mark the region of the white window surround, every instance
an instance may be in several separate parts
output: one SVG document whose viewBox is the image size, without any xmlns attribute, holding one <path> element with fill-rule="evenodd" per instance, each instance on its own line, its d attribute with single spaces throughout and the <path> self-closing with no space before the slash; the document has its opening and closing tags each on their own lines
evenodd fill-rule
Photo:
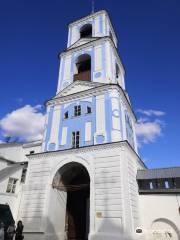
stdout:
<svg viewBox="0 0 180 240">
<path fill-rule="evenodd" d="M 14 178 L 11 178 L 10 176 L 8 183 L 6 191 L 8 193 L 15 193 L 16 186 L 18 179 Z"/>
</svg>

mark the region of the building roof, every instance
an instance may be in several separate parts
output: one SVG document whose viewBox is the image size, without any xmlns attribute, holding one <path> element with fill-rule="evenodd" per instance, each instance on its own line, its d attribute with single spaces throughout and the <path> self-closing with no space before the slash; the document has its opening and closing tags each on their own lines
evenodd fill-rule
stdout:
<svg viewBox="0 0 180 240">
<path fill-rule="evenodd" d="M 0 143 L 0 148 L 3 147 L 1 148 L 7 147 L 20 146 L 24 145 L 22 144 L 24 143 L 15 142 L 11 142 L 5 143 L 7 142 L 4 142 Z"/>
<path fill-rule="evenodd" d="M 0 171 L 0 181 L 1 181 L 6 178 L 8 177 L 15 172 L 20 169 L 23 168 L 23 167 L 26 162 L 21 162 L 23 163 L 18 163 L 12 164 L 12 165 L 1 170 Z"/>
<path fill-rule="evenodd" d="M 137 175 L 137 180 L 155 179 L 159 179 L 174 178 L 180 178 L 180 167 L 173 167 L 171 168 L 160 168 L 152 169 L 138 170 Z"/>
<path fill-rule="evenodd" d="M 10 163 L 15 163 L 15 161 L 7 159 L 0 155 L 0 160 Z"/>
</svg>

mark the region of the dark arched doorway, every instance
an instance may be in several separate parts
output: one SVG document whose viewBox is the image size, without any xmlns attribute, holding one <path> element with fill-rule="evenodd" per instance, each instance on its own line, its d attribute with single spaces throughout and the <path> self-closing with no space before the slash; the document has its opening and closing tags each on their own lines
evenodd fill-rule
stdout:
<svg viewBox="0 0 180 240">
<path fill-rule="evenodd" d="M 81 164 L 74 162 L 65 165 L 58 171 L 53 181 L 53 187 L 61 191 L 65 191 L 67 193 L 66 212 L 66 217 L 65 230 L 67 234 L 67 240 L 87 240 L 89 231 L 89 220 L 90 200 L 89 202 L 90 194 L 90 180 L 89 175 L 85 167 Z"/>
<path fill-rule="evenodd" d="M 88 54 L 82 54 L 84 55 L 80 55 L 77 59 L 75 65 L 76 63 L 76 74 L 74 76 L 74 81 L 79 80 L 91 81 L 91 56 Z"/>
</svg>

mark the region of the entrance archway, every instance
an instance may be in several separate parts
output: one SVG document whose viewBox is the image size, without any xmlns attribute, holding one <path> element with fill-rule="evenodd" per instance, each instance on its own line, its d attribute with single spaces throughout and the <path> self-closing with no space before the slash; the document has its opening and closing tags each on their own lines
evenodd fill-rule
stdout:
<svg viewBox="0 0 180 240">
<path fill-rule="evenodd" d="M 65 165 L 61 168 L 57 172 L 53 180 L 53 187 L 59 190 L 59 191 L 63 191 L 67 193 L 66 210 L 65 230 L 67 235 L 67 240 L 87 240 L 89 232 L 89 217 L 90 203 L 89 199 L 90 195 L 90 178 L 88 173 L 85 167 L 79 163 L 73 162 Z"/>
</svg>

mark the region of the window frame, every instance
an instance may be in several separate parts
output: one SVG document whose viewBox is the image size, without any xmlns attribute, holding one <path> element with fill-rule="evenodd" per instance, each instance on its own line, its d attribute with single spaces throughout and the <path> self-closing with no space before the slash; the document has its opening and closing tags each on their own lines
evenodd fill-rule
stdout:
<svg viewBox="0 0 180 240">
<path fill-rule="evenodd" d="M 72 148 L 79 148 L 80 146 L 80 131 L 73 131 L 72 134 Z"/>
<path fill-rule="evenodd" d="M 81 105 L 78 105 L 74 106 L 74 117 L 82 116 L 81 115 Z"/>
<path fill-rule="evenodd" d="M 170 189 L 170 184 L 168 180 L 164 180 L 164 185 L 165 189 Z"/>
<path fill-rule="evenodd" d="M 69 118 L 69 114 L 67 110 L 64 114 L 64 119 L 68 119 Z"/>
<path fill-rule="evenodd" d="M 6 191 L 6 193 L 10 193 L 15 194 L 17 183 L 18 179 L 16 178 L 9 177 L 7 186 Z"/>
<path fill-rule="evenodd" d="M 86 114 L 91 114 L 92 112 L 92 108 L 88 106 L 87 105 L 87 110 Z"/>
<path fill-rule="evenodd" d="M 26 180 L 27 172 L 28 164 L 27 164 L 25 165 L 24 166 L 22 170 L 21 177 L 20 183 L 21 182 L 23 184 L 24 184 Z"/>
<path fill-rule="evenodd" d="M 154 186 L 153 181 L 149 181 L 149 189 L 152 190 L 154 189 Z"/>
</svg>

